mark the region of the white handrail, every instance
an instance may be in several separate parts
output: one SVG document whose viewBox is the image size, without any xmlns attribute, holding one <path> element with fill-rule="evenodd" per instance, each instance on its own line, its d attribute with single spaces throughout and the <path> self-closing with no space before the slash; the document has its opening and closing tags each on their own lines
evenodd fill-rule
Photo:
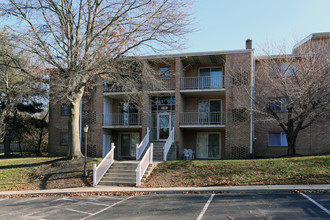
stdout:
<svg viewBox="0 0 330 220">
<path fill-rule="evenodd" d="M 153 143 L 151 143 L 150 146 L 138 165 L 136 171 L 136 186 L 140 186 L 142 178 L 148 167 L 153 161 Z"/>
<path fill-rule="evenodd" d="M 136 160 L 139 160 L 143 153 L 146 147 L 147 147 L 149 143 L 149 138 L 150 130 L 151 129 L 147 128 L 147 132 L 145 136 L 140 144 L 136 144 Z"/>
<path fill-rule="evenodd" d="M 97 167 L 96 164 L 93 164 L 93 186 L 96 186 L 114 162 L 114 151 L 115 147 L 114 143 L 111 143 L 111 149 L 108 153 L 103 159 Z"/>
<path fill-rule="evenodd" d="M 163 150 L 164 154 L 163 152 L 163 160 L 166 161 L 167 161 L 167 155 L 171 147 L 171 146 L 174 142 L 174 127 L 173 127 L 169 135 L 169 136 L 164 145 Z"/>
</svg>

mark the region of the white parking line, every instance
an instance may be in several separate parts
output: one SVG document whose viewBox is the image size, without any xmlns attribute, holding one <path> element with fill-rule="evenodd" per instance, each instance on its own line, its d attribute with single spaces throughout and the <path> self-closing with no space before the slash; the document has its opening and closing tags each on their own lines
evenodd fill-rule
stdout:
<svg viewBox="0 0 330 220">
<path fill-rule="evenodd" d="M 0 199 L 0 201 L 7 200 L 7 198 L 5 199 Z"/>
<path fill-rule="evenodd" d="M 308 196 L 303 193 L 299 193 L 306 198 L 314 204 L 324 211 L 329 215 L 330 215 L 330 211 L 320 204 L 318 203 L 314 200 Z"/>
<path fill-rule="evenodd" d="M 85 217 L 81 219 L 87 219 L 98 214 L 103 212 L 107 210 L 108 209 L 109 209 L 117 205 L 118 204 L 119 204 L 135 196 L 131 196 L 129 197 L 124 199 L 116 203 L 112 204 L 112 205 L 105 208 L 101 210 L 86 217 Z"/>
<path fill-rule="evenodd" d="M 212 194 L 205 205 L 203 209 L 199 215 L 196 220 L 201 220 L 207 209 L 213 198 L 215 194 Z"/>
</svg>

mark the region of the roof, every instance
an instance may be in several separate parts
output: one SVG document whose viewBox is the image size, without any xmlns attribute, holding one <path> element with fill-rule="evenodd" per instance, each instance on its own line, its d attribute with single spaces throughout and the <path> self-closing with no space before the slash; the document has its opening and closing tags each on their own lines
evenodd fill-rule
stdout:
<svg viewBox="0 0 330 220">
<path fill-rule="evenodd" d="M 330 32 L 322 32 L 318 33 L 313 33 L 309 35 L 305 38 L 296 44 L 294 45 L 293 50 L 298 47 L 310 40 L 325 39 L 330 38 Z"/>
<path fill-rule="evenodd" d="M 149 59 L 169 58 L 187 57 L 200 56 L 221 55 L 229 54 L 242 53 L 251 52 L 255 50 L 253 49 L 243 49 L 241 50 L 234 50 L 220 51 L 216 51 L 198 52 L 183 53 L 173 54 L 166 54 L 156 55 L 140 56 L 140 58 Z"/>
</svg>

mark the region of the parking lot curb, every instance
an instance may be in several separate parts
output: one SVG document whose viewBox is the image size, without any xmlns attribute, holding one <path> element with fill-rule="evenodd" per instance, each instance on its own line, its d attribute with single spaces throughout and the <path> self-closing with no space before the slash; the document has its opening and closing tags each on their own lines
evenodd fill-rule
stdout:
<svg viewBox="0 0 330 220">
<path fill-rule="evenodd" d="M 130 187 L 116 187 L 118 186 L 103 187 L 99 186 L 95 187 L 73 188 L 43 190 L 12 191 L 0 191 L 0 198 L 6 197 L 49 196 L 73 195 L 75 196 L 112 195 L 119 195 L 123 194 L 128 195 L 133 194 L 138 195 L 161 194 L 201 194 L 214 193 L 218 194 L 233 193 L 286 193 L 305 192 L 309 192 L 320 193 L 325 192 L 330 193 L 330 183 L 325 185 L 288 185 L 284 186 L 278 185 L 254 186 L 233 186 L 225 187 L 227 186 L 211 187 L 185 187 L 163 188 L 152 188 Z"/>
</svg>

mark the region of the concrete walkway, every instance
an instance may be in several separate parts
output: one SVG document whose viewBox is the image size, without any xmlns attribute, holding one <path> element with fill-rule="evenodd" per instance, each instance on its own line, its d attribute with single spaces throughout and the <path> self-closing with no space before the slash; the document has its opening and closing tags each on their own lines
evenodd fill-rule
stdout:
<svg viewBox="0 0 330 220">
<path fill-rule="evenodd" d="M 272 185 L 250 186 L 222 186 L 200 187 L 175 187 L 153 188 L 129 187 L 107 186 L 88 187 L 76 188 L 55 189 L 41 190 L 12 191 L 0 191 L 0 195 L 16 195 L 39 194 L 57 194 L 72 193 L 105 192 L 149 192 L 159 194 L 170 194 L 196 192 L 227 192 L 238 193 L 242 192 L 249 193 L 247 192 L 260 193 L 277 193 L 290 192 L 294 190 L 330 190 L 330 184 L 326 184 L 322 185 Z"/>
</svg>

